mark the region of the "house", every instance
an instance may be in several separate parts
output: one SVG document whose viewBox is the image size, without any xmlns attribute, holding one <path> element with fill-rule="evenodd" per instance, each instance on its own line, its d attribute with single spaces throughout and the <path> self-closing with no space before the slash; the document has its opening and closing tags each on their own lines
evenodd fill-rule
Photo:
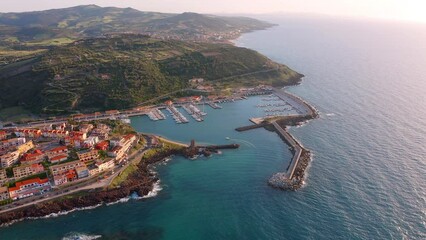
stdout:
<svg viewBox="0 0 426 240">
<path fill-rule="evenodd" d="M 49 162 L 53 163 L 51 164 L 56 164 L 62 162 L 62 161 L 66 161 L 68 159 L 68 155 L 59 155 L 49 158 Z"/>
<path fill-rule="evenodd" d="M 7 134 L 6 131 L 0 130 L 0 140 L 3 140 L 7 138 Z"/>
<path fill-rule="evenodd" d="M 82 162 L 78 160 L 70 162 L 69 162 L 56 165 L 50 166 L 50 170 L 52 174 L 53 175 L 55 176 L 60 175 L 70 170 L 77 168 L 77 167 L 86 166 L 85 163 Z"/>
<path fill-rule="evenodd" d="M 48 179 L 33 178 L 33 179 L 26 180 L 18 182 L 15 183 L 15 187 L 13 187 L 9 188 L 9 194 L 11 199 L 15 200 L 24 198 L 36 195 L 40 195 L 48 191 L 50 191 L 51 187 L 50 183 Z"/>
<path fill-rule="evenodd" d="M 0 156 L 0 165 L 2 168 L 6 168 L 11 166 L 17 162 L 18 162 L 19 158 L 19 152 L 17 151 L 13 151 L 15 152 L 9 152 L 5 154 Z"/>
<path fill-rule="evenodd" d="M 95 165 L 96 165 L 100 172 L 113 169 L 115 165 L 114 159 L 107 159 L 104 161 L 100 161 L 102 160 L 97 161 Z"/>
<path fill-rule="evenodd" d="M 77 174 L 78 178 L 79 179 L 87 177 L 91 174 L 90 173 L 87 167 L 85 166 L 80 166 L 82 167 L 77 167 L 75 170 Z"/>
<path fill-rule="evenodd" d="M 69 135 L 69 132 L 64 130 L 47 130 L 42 133 L 43 136 L 47 138 L 64 138 Z"/>
<path fill-rule="evenodd" d="M 43 161 L 45 157 L 45 154 L 40 150 L 36 149 L 33 153 L 27 153 L 23 155 L 21 159 L 21 163 L 26 164 L 28 164 L 39 163 Z"/>
<path fill-rule="evenodd" d="M 68 136 L 64 138 L 65 145 L 74 147 L 79 148 L 83 145 L 84 140 L 83 140 L 79 137 Z"/>
<path fill-rule="evenodd" d="M 7 176 L 6 169 L 2 168 L 0 168 L 0 182 L 2 182 L 7 179 Z"/>
<path fill-rule="evenodd" d="M 14 132 L 17 137 L 34 138 L 38 138 L 42 136 L 42 134 L 41 130 L 37 129 L 16 129 L 15 132 Z"/>
<path fill-rule="evenodd" d="M 64 156 L 64 155 L 67 156 L 68 154 L 68 148 L 65 146 L 59 146 L 54 148 L 53 148 L 47 151 L 46 150 L 46 154 L 49 159 L 49 160 L 54 157 L 59 155 Z"/>
<path fill-rule="evenodd" d="M 109 141 L 103 140 L 105 141 L 102 141 L 98 143 L 95 145 L 95 149 L 99 150 L 103 150 L 104 151 L 108 150 L 110 144 Z"/>
<path fill-rule="evenodd" d="M 17 167 L 13 168 L 13 174 L 16 180 L 17 179 L 22 178 L 39 173 L 44 172 L 44 168 L 41 164 L 37 163 L 33 163 L 35 164 L 28 165 L 24 165 Z"/>
<path fill-rule="evenodd" d="M 85 140 L 87 137 L 87 133 L 86 133 L 79 131 L 73 131 L 68 134 L 72 137 L 77 138 L 81 140 Z"/>
<path fill-rule="evenodd" d="M 99 155 L 98 150 L 94 149 L 87 149 L 85 150 L 84 150 L 77 152 L 77 155 L 80 161 L 85 162 L 86 162 L 98 159 Z"/>
<path fill-rule="evenodd" d="M 0 187 L 0 201 L 2 201 L 6 200 L 10 198 L 9 196 L 9 192 L 7 187 Z"/>
</svg>

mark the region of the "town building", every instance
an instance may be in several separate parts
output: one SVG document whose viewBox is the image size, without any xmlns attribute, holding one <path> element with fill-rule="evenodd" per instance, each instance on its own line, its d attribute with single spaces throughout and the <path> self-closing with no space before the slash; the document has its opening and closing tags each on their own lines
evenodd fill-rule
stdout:
<svg viewBox="0 0 426 240">
<path fill-rule="evenodd" d="M 79 131 L 87 134 L 88 133 L 94 128 L 93 124 L 81 124 L 79 127 Z"/>
<path fill-rule="evenodd" d="M 44 168 L 41 164 L 37 163 L 29 165 L 24 165 L 17 167 L 13 168 L 13 174 L 16 180 L 17 179 L 23 178 L 25 177 L 43 172 L 44 172 Z"/>
<path fill-rule="evenodd" d="M 22 154 L 23 154 L 34 148 L 35 148 L 35 146 L 32 140 L 31 140 L 27 142 L 24 142 L 26 143 L 20 145 L 16 148 L 19 153 Z"/>
<path fill-rule="evenodd" d="M 78 178 L 79 179 L 87 177 L 91 174 L 90 173 L 87 167 L 85 166 L 81 166 L 83 167 L 77 167 L 75 170 L 77 174 Z"/>
<path fill-rule="evenodd" d="M 26 164 L 40 163 L 41 162 L 45 159 L 45 155 L 41 150 L 37 149 L 32 153 L 27 153 L 23 155 L 21 159 L 21 163 Z"/>
<path fill-rule="evenodd" d="M 42 136 L 42 134 L 41 130 L 37 129 L 16 129 L 15 132 L 14 132 L 17 137 L 34 138 L 38 138 Z"/>
<path fill-rule="evenodd" d="M 2 201 L 6 200 L 10 198 L 8 188 L 6 187 L 0 187 L 0 201 Z"/>
<path fill-rule="evenodd" d="M 0 143 L 0 150 L 7 150 L 18 147 L 26 142 L 26 139 L 23 137 L 20 137 L 16 138 L 1 140 Z"/>
<path fill-rule="evenodd" d="M 2 168 L 0 168 L 0 183 L 1 183 L 7 179 L 7 176 L 6 169 Z"/>
<path fill-rule="evenodd" d="M 111 157 L 115 158 L 117 161 L 121 161 L 121 159 L 125 156 L 125 152 L 126 153 L 124 148 L 120 146 L 116 146 L 114 147 L 110 150 L 107 153 L 108 156 Z"/>
<path fill-rule="evenodd" d="M 96 174 L 100 173 L 99 168 L 95 165 L 89 165 L 88 168 L 90 176 L 96 175 Z"/>
<path fill-rule="evenodd" d="M 51 187 L 50 183 L 48 179 L 33 178 L 33 179 L 26 180 L 18 182 L 15 183 L 15 187 L 13 187 L 9 188 L 9 194 L 11 199 L 15 200 L 24 198 L 45 193 L 45 192 L 50 191 Z"/>
<path fill-rule="evenodd" d="M 5 154 L 0 156 L 0 165 L 2 168 L 6 168 L 11 166 L 18 162 L 19 158 L 19 152 L 15 151 L 13 152 L 9 152 Z"/>
<path fill-rule="evenodd" d="M 92 147 L 99 142 L 99 138 L 96 136 L 91 136 L 89 137 L 85 140 L 83 145 L 85 146 L 83 147 L 88 147 L 86 148 Z"/>
<path fill-rule="evenodd" d="M 65 145 L 75 147 L 75 148 L 79 148 L 83 145 L 84 139 L 83 141 L 80 137 L 76 136 L 77 137 L 72 136 L 68 136 L 64 138 Z"/>
<path fill-rule="evenodd" d="M 100 172 L 101 172 L 113 169 L 115 165 L 114 159 L 107 159 L 103 161 L 99 160 L 97 161 L 95 165 L 96 165 Z"/>
<path fill-rule="evenodd" d="M 109 147 L 110 144 L 109 141 L 103 140 L 105 141 L 102 141 L 98 143 L 95 145 L 95 149 L 100 150 L 107 151 Z"/>
<path fill-rule="evenodd" d="M 94 160 L 98 159 L 99 155 L 98 150 L 94 149 L 88 149 L 81 151 L 77 152 L 77 155 L 80 161 L 85 162 L 93 161 Z"/>
<path fill-rule="evenodd" d="M 47 138 L 64 138 L 69 135 L 69 132 L 64 130 L 47 130 L 43 132 L 42 135 Z"/>
<path fill-rule="evenodd" d="M 6 131 L 0 130 L 0 140 L 3 140 L 7 138 L 7 134 Z"/>
<path fill-rule="evenodd" d="M 87 133 L 79 131 L 73 131 L 68 134 L 72 137 L 77 138 L 81 140 L 85 140 L 87 137 Z"/>
<path fill-rule="evenodd" d="M 60 175 L 68 171 L 82 166 L 86 166 L 85 163 L 78 160 L 70 162 L 69 162 L 56 165 L 50 166 L 50 170 L 52 174 L 52 175 L 57 176 L 55 175 Z"/>
<path fill-rule="evenodd" d="M 60 155 L 66 155 L 67 157 L 68 153 L 68 148 L 65 146 L 58 146 L 60 147 L 56 147 L 51 149 L 47 151 L 46 150 L 46 154 L 49 160 L 54 157 Z"/>
<path fill-rule="evenodd" d="M 66 155 L 59 155 L 49 158 L 49 162 L 53 163 L 51 164 L 56 164 L 67 160 L 68 158 L 68 156 Z"/>
</svg>

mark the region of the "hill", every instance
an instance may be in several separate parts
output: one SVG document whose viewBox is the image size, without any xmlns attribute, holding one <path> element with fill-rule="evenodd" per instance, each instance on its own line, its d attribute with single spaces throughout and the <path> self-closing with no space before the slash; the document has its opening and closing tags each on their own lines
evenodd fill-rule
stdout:
<svg viewBox="0 0 426 240">
<path fill-rule="evenodd" d="M 4 65 L 0 69 L 0 109 L 18 106 L 22 106 L 34 112 L 57 113 L 67 113 L 77 111 L 90 111 L 132 107 L 143 101 L 162 94 L 188 87 L 188 80 L 194 77 L 201 78 L 217 86 L 235 85 L 252 85 L 260 83 L 265 83 L 277 85 L 284 85 L 297 83 L 302 76 L 283 65 L 277 64 L 253 50 L 237 47 L 227 44 L 219 44 L 156 39 L 146 36 L 130 34 L 124 35 L 119 34 L 100 38 L 91 38 L 77 41 L 71 44 L 53 47 L 28 59 Z"/>
<path fill-rule="evenodd" d="M 119 32 L 130 32 L 147 34 L 169 39 L 192 40 L 220 40 L 232 38 L 237 34 L 244 32 L 267 28 L 272 26 L 272 24 L 250 18 L 234 17 L 222 17 L 210 15 L 205 15 L 193 13 L 170 14 L 151 12 L 144 12 L 129 8 L 101 7 L 94 5 L 85 5 L 68 8 L 33 12 L 15 13 L 0 13 L 0 31 L 5 34 L 0 35 L 0 45 L 6 45 L 10 46 L 19 45 L 30 46 L 35 43 L 39 43 L 44 41 L 44 45 L 49 45 L 52 41 L 46 40 L 63 39 L 77 39 L 85 37 L 98 37 L 106 33 Z"/>
</svg>

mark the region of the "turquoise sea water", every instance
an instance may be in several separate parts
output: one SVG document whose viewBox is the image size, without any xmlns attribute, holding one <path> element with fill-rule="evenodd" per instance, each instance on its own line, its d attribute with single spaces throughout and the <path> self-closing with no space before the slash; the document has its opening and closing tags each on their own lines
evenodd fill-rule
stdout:
<svg viewBox="0 0 426 240">
<path fill-rule="evenodd" d="M 260 98 L 224 104 L 221 110 L 206 108 L 208 115 L 205 122 L 176 125 L 171 120 L 152 122 L 146 118 L 134 118 L 132 123 L 138 130 L 160 134 L 173 139 L 186 142 L 193 138 L 202 143 L 228 143 L 227 137 L 241 145 L 241 149 L 225 151 L 220 155 L 191 161 L 176 156 L 168 164 L 157 167 L 163 190 L 154 198 L 100 207 L 92 210 L 74 212 L 55 218 L 25 221 L 0 229 L 0 239 L 60 239 L 71 234 L 101 236 L 105 239 L 374 239 L 426 239 L 426 83 L 426 26 L 419 25 L 312 18 L 268 18 L 281 26 L 248 34 L 237 40 L 237 44 L 257 50 L 275 60 L 281 62 L 306 75 L 302 85 L 289 89 L 317 107 L 321 113 L 321 118 L 290 130 L 305 146 L 313 151 L 314 159 L 309 169 L 306 186 L 296 192 L 284 192 L 267 187 L 266 181 L 273 173 L 283 170 L 292 156 L 276 134 L 262 129 L 241 133 L 233 131 L 235 127 L 249 124 L 248 118 L 260 114 L 255 106 Z"/>
</svg>

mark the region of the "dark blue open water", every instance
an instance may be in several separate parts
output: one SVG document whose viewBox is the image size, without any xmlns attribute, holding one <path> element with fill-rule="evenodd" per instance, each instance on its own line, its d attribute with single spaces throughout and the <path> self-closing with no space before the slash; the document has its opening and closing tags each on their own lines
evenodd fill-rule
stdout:
<svg viewBox="0 0 426 240">
<path fill-rule="evenodd" d="M 291 155 L 276 134 L 262 129 L 241 133 L 232 130 L 236 127 L 248 124 L 248 118 L 260 114 L 255 106 L 260 98 L 226 104 L 222 110 L 207 109 L 209 114 L 205 122 L 177 126 L 170 120 L 154 123 L 145 118 L 135 118 L 132 123 L 138 130 L 160 134 L 176 140 L 188 141 L 192 138 L 206 143 L 227 143 L 226 137 L 241 144 L 241 150 L 227 151 L 211 158 L 192 161 L 177 157 L 166 165 L 158 167 L 162 188 L 157 197 L 72 213 L 61 217 L 21 222 L 0 230 L 0 239 L 59 239 L 72 232 L 91 236 L 100 235 L 106 239 L 374 239 L 426 239 L 426 231 L 426 25 L 421 25 L 311 18 L 271 18 L 270 21 L 280 23 L 279 27 L 247 34 L 238 40 L 236 44 L 257 50 L 275 60 L 281 62 L 306 75 L 302 85 L 289 89 L 317 106 L 322 117 L 305 126 L 291 129 L 295 136 L 314 153 L 314 159 L 308 172 L 307 185 L 297 192 L 283 192 L 269 188 L 265 182 L 272 174 L 285 168 Z"/>
</svg>

